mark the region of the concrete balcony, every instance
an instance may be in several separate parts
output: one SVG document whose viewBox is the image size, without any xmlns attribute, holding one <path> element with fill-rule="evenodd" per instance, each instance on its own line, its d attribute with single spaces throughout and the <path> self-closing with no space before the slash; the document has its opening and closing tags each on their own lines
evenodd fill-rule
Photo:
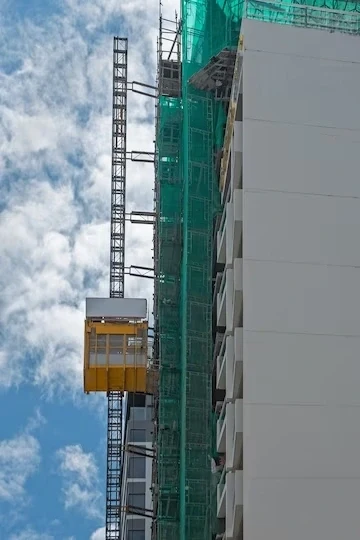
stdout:
<svg viewBox="0 0 360 540">
<path fill-rule="evenodd" d="M 215 341 L 213 350 L 214 366 L 218 355 L 224 356 L 223 355 L 222 348 L 224 351 L 224 334 L 220 332 L 216 332 L 215 339 Z M 217 296 L 215 298 L 217 301 Z M 213 315 L 216 316 L 216 313 Z"/>
<path fill-rule="evenodd" d="M 226 538 L 230 540 L 236 540 L 241 537 L 241 531 L 243 515 L 243 471 L 236 471 L 234 472 L 228 472 L 226 476 L 225 488 L 226 492 Z"/>
<path fill-rule="evenodd" d="M 223 272 L 221 280 L 219 290 L 217 294 L 217 327 L 226 327 L 226 272 Z"/>
<path fill-rule="evenodd" d="M 223 229 L 218 231 L 217 234 L 217 263 L 221 264 L 225 264 L 226 260 L 226 241 L 225 243 L 226 235 L 226 229 L 224 226 Z"/>
<path fill-rule="evenodd" d="M 219 418 L 217 421 L 217 452 L 221 453 L 225 453 L 226 449 L 226 401 L 224 401 L 222 405 L 222 407 Z"/>
<path fill-rule="evenodd" d="M 243 400 L 238 398 L 235 402 L 235 428 L 233 442 L 233 458 L 234 468 L 239 469 L 241 465 L 242 461 L 243 445 Z"/>
<path fill-rule="evenodd" d="M 243 439 L 243 399 L 237 399 L 232 403 L 228 403 L 226 413 L 226 466 L 227 470 L 233 470 L 240 469 L 242 461 Z"/>
<path fill-rule="evenodd" d="M 225 351 L 226 361 L 226 398 L 229 400 L 234 400 L 242 397 L 243 362 L 243 329 L 238 327 L 234 329 L 234 334 L 231 339 L 227 338 Z"/>
<path fill-rule="evenodd" d="M 243 216 L 243 191 L 237 188 L 232 195 L 232 202 L 228 203 L 226 226 L 226 267 L 233 267 L 233 262 L 235 258 L 241 257 L 242 249 L 242 238 Z"/>
<path fill-rule="evenodd" d="M 226 285 L 226 332 L 228 335 L 233 333 L 234 328 L 233 319 L 233 314 L 234 292 L 234 269 L 229 269 L 225 272 L 227 272 Z"/>
<path fill-rule="evenodd" d="M 231 145 L 231 182 L 233 190 L 241 188 L 242 171 L 243 151 L 243 121 L 235 121 L 234 124 L 233 135 Z"/>
<path fill-rule="evenodd" d="M 228 401 L 233 399 L 232 394 L 232 379 L 234 368 L 234 336 L 229 334 L 226 338 L 225 354 L 226 370 L 226 398 Z"/>
<path fill-rule="evenodd" d="M 224 355 L 222 356 L 219 355 L 217 358 L 217 373 L 216 384 L 216 388 L 220 390 L 225 390 L 226 388 L 226 360 Z"/>
<path fill-rule="evenodd" d="M 232 236 L 233 244 L 233 254 L 234 258 L 241 257 L 242 253 L 242 239 L 243 217 L 243 191 L 239 189 L 235 189 L 233 193 L 233 207 L 234 215 Z"/>
<path fill-rule="evenodd" d="M 233 300 L 233 306 L 232 321 L 234 327 L 238 327 L 242 326 L 243 299 L 243 260 L 237 257 L 234 261 L 234 269 L 233 273 L 234 277 Z"/>
<path fill-rule="evenodd" d="M 222 264 L 226 264 L 226 232 L 228 228 L 229 215 L 231 215 L 229 211 L 229 202 L 224 204 L 223 212 L 220 223 L 218 232 L 217 233 L 217 263 Z"/>
<path fill-rule="evenodd" d="M 233 273 L 234 275 L 233 269 L 226 269 L 223 274 L 220 286 L 219 292 L 217 295 L 217 326 L 222 327 L 226 326 L 226 330 L 229 331 L 232 329 L 232 324 L 231 315 L 232 313 L 234 280 Z"/>
<path fill-rule="evenodd" d="M 223 273 L 219 271 L 216 275 L 213 292 L 213 301 L 212 306 L 214 319 L 215 318 L 217 317 L 217 299 L 221 284 Z"/>
<path fill-rule="evenodd" d="M 234 254 L 233 251 L 233 242 L 234 220 L 234 207 L 233 202 L 229 202 L 226 206 L 227 207 L 226 214 L 225 230 L 226 236 L 226 267 L 230 269 L 233 265 Z"/>
<path fill-rule="evenodd" d="M 217 518 L 222 519 L 220 518 L 225 518 L 226 514 L 226 501 L 225 480 L 225 468 L 224 468 L 219 482 L 217 486 Z"/>
</svg>

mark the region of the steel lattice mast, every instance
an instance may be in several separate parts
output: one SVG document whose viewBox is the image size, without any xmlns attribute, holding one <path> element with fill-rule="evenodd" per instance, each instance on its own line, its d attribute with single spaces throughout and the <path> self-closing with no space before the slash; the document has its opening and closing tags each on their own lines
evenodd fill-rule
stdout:
<svg viewBox="0 0 360 540">
<path fill-rule="evenodd" d="M 113 100 L 112 133 L 112 161 L 111 184 L 111 223 L 110 264 L 110 298 L 124 298 L 125 251 L 125 207 L 126 185 L 126 128 L 127 106 L 127 59 L 128 39 L 115 37 L 113 48 Z M 120 540 L 121 528 L 121 482 L 122 448 L 123 396 L 123 392 L 111 391 L 108 395 L 107 453 L 106 511 L 106 540 Z"/>
</svg>

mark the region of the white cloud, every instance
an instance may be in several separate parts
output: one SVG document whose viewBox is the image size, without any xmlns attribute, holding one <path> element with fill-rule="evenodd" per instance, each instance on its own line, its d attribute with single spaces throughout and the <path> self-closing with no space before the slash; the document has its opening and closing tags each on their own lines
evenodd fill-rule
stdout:
<svg viewBox="0 0 360 540">
<path fill-rule="evenodd" d="M 22 531 L 11 535 L 9 540 L 54 540 L 54 536 L 44 533 L 39 533 L 35 531 L 30 527 Z"/>
<path fill-rule="evenodd" d="M 103 516 L 104 508 L 103 497 L 99 487 L 99 478 L 98 468 L 93 454 L 84 452 L 81 445 L 69 445 L 57 451 L 57 457 L 59 464 L 59 473 L 62 477 L 63 481 L 63 486 L 62 490 L 64 507 L 68 510 L 73 509 L 80 511 L 84 515 L 92 519 L 101 519 Z"/>
<path fill-rule="evenodd" d="M 100 527 L 102 528 L 99 528 L 91 534 L 90 540 L 105 540 L 105 527 Z"/>
<path fill-rule="evenodd" d="M 0 500 L 9 502 L 22 501 L 25 495 L 25 485 L 29 477 L 37 470 L 40 463 L 40 449 L 39 444 L 35 437 L 26 434 L 17 436 L 11 439 L 0 441 Z"/>
<path fill-rule="evenodd" d="M 0 43 L 0 155 L 0 234 L 1 286 L 0 311 L 0 386 L 8 387 L 26 381 L 39 386 L 46 393 L 62 392 L 73 396 L 82 387 L 82 361 L 84 300 L 87 295 L 108 295 L 111 140 L 112 33 L 108 25 L 120 27 L 119 34 L 129 34 L 129 80 L 144 80 L 154 83 L 158 16 L 158 0 L 85 0 L 66 0 L 59 14 L 47 17 L 38 25 L 28 20 L 11 25 L 0 22 L 3 38 Z M 153 119 L 154 101 L 129 93 L 128 108 L 128 150 L 152 150 L 154 135 Z M 153 166 L 128 162 L 127 209 L 152 210 Z M 126 264 L 152 266 L 152 227 L 127 224 Z M 126 294 L 151 298 L 152 283 L 148 280 L 126 277 Z M 165 16 L 171 15 L 176 1 L 164 2 Z M 18 67 L 7 73 L 1 71 L 2 61 Z"/>
<path fill-rule="evenodd" d="M 18 505 L 25 502 L 27 497 L 26 490 L 26 484 L 28 480 L 38 469 L 41 461 L 40 450 L 40 445 L 33 432 L 46 422 L 39 410 L 36 410 L 34 416 L 30 418 L 24 430 L 19 434 L 12 438 L 0 440 L 0 501 L 17 504 Z"/>
<path fill-rule="evenodd" d="M 98 472 L 94 456 L 90 453 L 85 453 L 80 445 L 71 445 L 59 450 L 58 453 L 58 457 L 60 460 L 60 468 L 62 473 L 76 474 L 79 482 L 88 486 L 92 484 Z"/>
</svg>

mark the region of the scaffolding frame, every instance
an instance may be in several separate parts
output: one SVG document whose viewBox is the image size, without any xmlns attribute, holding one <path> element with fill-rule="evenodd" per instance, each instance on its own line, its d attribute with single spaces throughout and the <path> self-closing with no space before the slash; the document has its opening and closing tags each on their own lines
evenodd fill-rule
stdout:
<svg viewBox="0 0 360 540">
<path fill-rule="evenodd" d="M 154 241 L 155 245 L 155 325 L 158 338 L 156 354 L 159 359 L 159 386 L 156 409 L 158 413 L 155 439 L 157 460 L 155 500 L 156 518 L 152 537 L 157 540 L 207 540 L 220 532 L 216 512 L 216 495 L 218 478 L 211 475 L 210 457 L 216 458 L 216 418 L 212 410 L 213 354 L 212 299 L 214 224 L 220 211 L 219 172 L 223 183 L 230 155 L 230 137 L 235 117 L 234 94 L 239 92 L 238 82 L 241 74 L 241 42 L 239 38 L 244 9 L 249 18 L 278 21 L 279 17 L 287 24 L 292 24 L 295 17 L 298 25 L 317 25 L 317 10 L 302 8 L 301 4 L 316 4 L 317 0 L 300 0 L 287 11 L 287 19 L 281 14 L 287 4 L 278 0 L 274 3 L 251 0 L 181 0 L 181 19 L 175 27 L 160 16 L 160 35 L 158 43 L 158 89 L 155 200 L 156 222 Z M 343 18 L 341 23 L 348 33 L 356 33 L 358 15 Z M 170 63 L 179 47 L 178 61 L 182 68 Z M 339 0 L 324 0 L 327 6 L 335 8 Z M 352 1 L 350 10 L 358 12 L 358 3 Z M 331 15 L 333 23 L 340 24 L 338 15 Z"/>
<path fill-rule="evenodd" d="M 236 46 L 240 29 L 243 0 L 182 0 L 182 89 L 183 109 L 182 172 L 184 179 L 183 212 L 183 242 L 181 284 L 181 362 L 180 495 L 180 508 L 179 539 L 205 540 L 214 535 L 211 466 L 210 458 L 214 455 L 213 443 L 212 382 L 213 370 L 212 357 L 212 285 L 214 240 L 213 226 L 220 209 L 220 196 L 216 173 L 217 155 L 222 152 L 228 105 L 228 97 L 234 66 Z M 220 80 L 223 87 L 219 91 Z"/>
<path fill-rule="evenodd" d="M 179 459 L 180 445 L 179 432 L 180 380 L 179 359 L 180 349 L 179 334 L 180 314 L 179 309 L 180 289 L 181 233 L 181 208 L 182 186 L 180 166 L 181 136 L 181 120 L 182 116 L 180 95 L 181 91 L 180 32 L 181 24 L 176 14 L 173 21 L 163 18 L 160 12 L 159 24 L 157 84 L 158 94 L 156 109 L 156 150 L 154 204 L 156 215 L 154 234 L 154 265 L 155 269 L 154 296 L 154 317 L 155 323 L 154 356 L 158 359 L 159 371 L 159 383 L 155 401 L 156 419 L 154 433 L 154 445 L 156 452 L 153 475 L 154 481 L 153 499 L 156 518 L 153 524 L 152 535 L 155 540 L 178 539 L 179 481 Z"/>
<path fill-rule="evenodd" d="M 182 0 L 181 20 L 176 19 L 172 26 L 160 16 L 160 35 L 158 45 L 158 97 L 156 140 L 157 147 L 155 195 L 156 204 L 155 321 L 158 337 L 159 379 L 156 438 L 157 452 L 157 481 L 155 503 L 157 519 L 153 529 L 156 540 L 187 540 L 203 540 L 210 537 L 212 529 L 208 519 L 211 487 L 210 457 L 212 452 L 212 418 L 211 403 L 212 381 L 212 279 L 213 223 L 219 208 L 219 192 L 215 174 L 215 150 L 221 150 L 225 128 L 228 99 L 219 100 L 218 93 L 196 88 L 189 79 L 211 62 L 212 56 L 233 45 L 233 37 L 239 29 L 239 25 L 234 29 L 233 5 L 242 6 L 242 0 Z M 234 56 L 232 52 L 226 59 L 226 67 Z"/>
</svg>

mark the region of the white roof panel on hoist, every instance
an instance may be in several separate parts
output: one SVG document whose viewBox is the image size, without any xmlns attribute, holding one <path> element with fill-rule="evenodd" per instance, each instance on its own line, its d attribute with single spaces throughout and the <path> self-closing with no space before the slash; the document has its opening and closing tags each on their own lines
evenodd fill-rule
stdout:
<svg viewBox="0 0 360 540">
<path fill-rule="evenodd" d="M 147 314 L 147 299 L 131 298 L 86 298 L 86 318 L 102 317 L 107 318 L 145 319 Z"/>
</svg>

